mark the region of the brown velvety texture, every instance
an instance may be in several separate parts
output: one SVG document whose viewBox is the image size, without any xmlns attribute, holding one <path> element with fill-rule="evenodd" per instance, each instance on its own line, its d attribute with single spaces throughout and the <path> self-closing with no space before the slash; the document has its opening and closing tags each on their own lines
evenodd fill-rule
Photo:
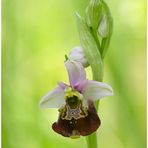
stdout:
<svg viewBox="0 0 148 148">
<path fill-rule="evenodd" d="M 83 118 L 77 119 L 72 118 L 71 120 L 62 119 L 60 114 L 59 117 L 59 118 L 57 122 L 53 123 L 52 127 L 54 131 L 66 137 L 77 136 L 81 136 L 79 135 L 85 136 L 89 135 L 94 132 L 98 129 L 101 123 L 100 119 L 99 118 L 97 112 L 96 114 L 96 110 L 92 101 L 88 101 L 88 114 L 87 116 Z"/>
</svg>

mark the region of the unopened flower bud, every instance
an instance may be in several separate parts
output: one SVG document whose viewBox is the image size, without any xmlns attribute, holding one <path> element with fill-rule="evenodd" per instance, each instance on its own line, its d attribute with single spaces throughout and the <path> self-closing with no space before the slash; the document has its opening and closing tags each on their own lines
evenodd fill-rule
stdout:
<svg viewBox="0 0 148 148">
<path fill-rule="evenodd" d="M 106 3 L 102 0 L 101 0 L 102 8 L 103 6 L 102 16 L 98 26 L 98 32 L 101 37 L 104 38 L 110 37 L 112 33 L 113 22 L 111 14 L 109 9 Z"/>
<path fill-rule="evenodd" d="M 81 47 L 74 47 L 69 54 L 69 59 L 79 62 L 85 67 L 88 67 L 89 65 L 89 64 L 86 58 L 85 57 L 83 50 Z"/>
<path fill-rule="evenodd" d="M 108 36 L 109 30 L 108 22 L 106 14 L 104 14 L 98 27 L 98 32 L 100 36 L 104 38 Z"/>
<path fill-rule="evenodd" d="M 102 16 L 102 6 L 99 0 L 91 0 L 86 10 L 86 21 L 88 26 L 94 28 L 92 29 L 97 29 L 97 28 Z"/>
</svg>

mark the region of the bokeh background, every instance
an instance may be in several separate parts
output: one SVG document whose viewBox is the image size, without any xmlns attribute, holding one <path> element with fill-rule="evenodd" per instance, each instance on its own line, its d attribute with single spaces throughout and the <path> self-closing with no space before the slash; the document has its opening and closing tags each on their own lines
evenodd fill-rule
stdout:
<svg viewBox="0 0 148 148">
<path fill-rule="evenodd" d="M 51 126 L 57 119 L 58 115 L 57 109 L 51 109 L 41 110 L 38 105 L 40 98 L 50 90 L 56 86 L 57 81 L 61 81 L 68 82 L 67 72 L 64 66 L 64 55 L 68 53 L 71 48 L 80 44 L 77 28 L 75 13 L 77 10 L 83 17 L 85 9 L 88 4 L 89 0 L 3 0 L 2 3 L 2 148 L 67 148 L 86 147 L 86 142 L 84 137 L 75 140 L 63 137 L 53 132 Z M 105 59 L 105 70 L 104 81 L 112 86 L 114 90 L 114 96 L 101 100 L 99 111 L 99 115 L 102 121 L 102 124 L 98 131 L 99 148 L 146 148 L 146 0 L 126 0 L 122 1 L 116 0 L 106 0 L 111 10 L 114 20 L 114 30 L 109 50 Z M 92 77 L 88 69 L 88 79 Z"/>
</svg>

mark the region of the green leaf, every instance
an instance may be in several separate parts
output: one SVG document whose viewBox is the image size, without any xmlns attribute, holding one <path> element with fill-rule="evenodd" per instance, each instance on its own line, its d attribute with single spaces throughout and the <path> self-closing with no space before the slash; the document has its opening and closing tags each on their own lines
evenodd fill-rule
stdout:
<svg viewBox="0 0 148 148">
<path fill-rule="evenodd" d="M 97 137 L 97 133 L 95 132 L 90 135 L 86 137 L 87 144 L 87 148 L 98 148 Z"/>
<path fill-rule="evenodd" d="M 90 29 L 82 19 L 77 12 L 76 17 L 77 15 L 77 20 L 78 28 L 80 39 L 81 45 L 84 51 L 85 56 L 92 69 L 93 76 L 93 80 L 94 79 L 98 81 L 101 81 L 103 76 L 103 62 L 101 56 L 101 55 L 97 46 L 97 43 L 95 41 Z"/>
</svg>

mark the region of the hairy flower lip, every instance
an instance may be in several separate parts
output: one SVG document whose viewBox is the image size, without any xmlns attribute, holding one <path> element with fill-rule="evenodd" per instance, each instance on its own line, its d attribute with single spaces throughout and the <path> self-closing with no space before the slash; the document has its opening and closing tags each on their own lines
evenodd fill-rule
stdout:
<svg viewBox="0 0 148 148">
<path fill-rule="evenodd" d="M 81 136 L 85 136 L 89 135 L 94 132 L 98 129 L 101 123 L 101 122 L 98 115 L 97 116 L 96 110 L 92 101 L 90 101 L 92 100 L 88 101 L 88 115 L 85 117 L 77 119 L 77 120 L 73 118 L 70 120 L 63 119 L 62 120 L 61 115 L 60 113 L 59 118 L 57 122 L 53 123 L 52 128 L 56 133 L 60 134 L 65 137 L 70 137 L 72 138 L 76 136 L 77 137 Z"/>
</svg>

